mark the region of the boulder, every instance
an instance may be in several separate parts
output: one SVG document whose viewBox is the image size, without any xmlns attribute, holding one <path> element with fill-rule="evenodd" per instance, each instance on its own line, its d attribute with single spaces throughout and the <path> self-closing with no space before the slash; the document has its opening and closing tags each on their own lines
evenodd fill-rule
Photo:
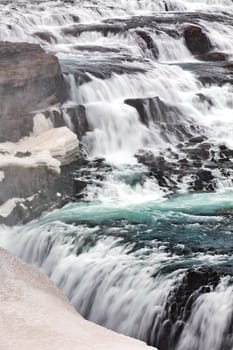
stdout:
<svg viewBox="0 0 233 350">
<path fill-rule="evenodd" d="M 228 55 L 222 52 L 210 51 L 212 52 L 209 52 L 205 54 L 197 56 L 197 57 L 199 60 L 208 61 L 227 61 L 228 59 Z"/>
<path fill-rule="evenodd" d="M 202 28 L 198 26 L 194 25 L 190 25 L 184 29 L 184 36 L 186 44 L 188 48 L 193 55 L 203 55 L 210 51 L 212 48 L 211 42 L 210 41 L 206 34 L 204 33 Z"/>
</svg>

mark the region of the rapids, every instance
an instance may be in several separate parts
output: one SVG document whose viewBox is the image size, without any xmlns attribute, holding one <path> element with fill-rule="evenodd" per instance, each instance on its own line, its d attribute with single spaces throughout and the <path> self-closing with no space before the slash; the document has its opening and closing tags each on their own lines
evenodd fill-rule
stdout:
<svg viewBox="0 0 233 350">
<path fill-rule="evenodd" d="M 151 175 L 147 165 L 141 163 L 135 155 L 142 150 L 157 155 L 162 155 L 166 160 L 176 163 L 186 157 L 179 147 L 180 143 L 199 136 L 200 129 L 214 152 L 221 144 L 233 150 L 233 87 L 232 83 L 216 84 L 203 84 L 194 70 L 185 67 L 195 67 L 199 62 L 186 47 L 184 38 L 174 35 L 176 21 L 168 21 L 177 16 L 193 16 L 206 32 L 216 50 L 226 53 L 230 62 L 233 56 L 233 0 L 161 0 L 78 1 L 8 1 L 0 4 L 1 21 L 0 26 L 0 40 L 36 42 L 58 57 L 70 91 L 70 103 L 81 104 L 85 106 L 89 129 L 82 138 L 90 162 L 100 159 L 107 166 L 84 169 L 76 174 L 77 178 L 87 183 L 82 200 L 70 203 L 60 209 L 45 214 L 40 218 L 23 226 L 0 227 L 0 245 L 46 273 L 66 295 L 75 307 L 85 318 L 116 331 L 145 341 L 161 350 L 233 350 L 233 242 L 232 211 L 233 205 L 232 168 L 228 169 L 230 175 L 224 179 L 218 168 L 212 170 L 216 178 L 214 191 L 190 192 L 189 185 L 193 174 L 186 173 L 181 180 L 176 172 L 168 180 L 176 183 L 176 191 L 170 186 L 164 186 Z M 137 109 L 124 102 L 129 99 L 155 99 L 167 105 L 175 122 L 169 130 L 164 120 L 154 123 L 150 109 L 146 108 L 147 124 L 143 121 Z M 156 49 L 144 46 L 134 27 L 126 29 L 128 21 L 143 18 L 148 19 L 152 16 L 166 20 L 159 30 L 153 29 L 150 34 Z M 123 26 L 121 30 L 101 30 L 102 25 L 115 25 Z M 73 128 L 70 116 L 66 114 L 67 127 Z M 178 154 L 175 162 L 171 154 Z M 184 132 L 178 133 L 181 124 Z M 218 14 L 223 20 L 216 20 Z M 87 180 L 87 171 L 91 179 Z"/>
</svg>

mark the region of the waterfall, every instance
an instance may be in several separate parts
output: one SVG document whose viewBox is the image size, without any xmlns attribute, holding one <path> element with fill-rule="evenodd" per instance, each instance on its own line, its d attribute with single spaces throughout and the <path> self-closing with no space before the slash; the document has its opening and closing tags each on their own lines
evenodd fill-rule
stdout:
<svg viewBox="0 0 233 350">
<path fill-rule="evenodd" d="M 58 57 L 69 92 L 68 105 L 81 105 L 85 112 L 88 128 L 80 140 L 87 151 L 87 159 L 72 177 L 85 184 L 81 200 L 73 201 L 25 225 L 12 227 L 0 226 L 0 244 L 30 264 L 39 268 L 52 279 L 85 318 L 116 331 L 145 341 L 161 350 L 231 350 L 233 346 L 233 298 L 232 281 L 233 269 L 232 198 L 233 168 L 233 85 L 232 70 L 233 48 L 233 0 L 134 0 L 106 1 L 102 0 L 46 1 L 28 1 L 1 4 L 0 40 L 35 42 Z M 202 35 L 210 42 L 208 52 L 195 54 L 187 47 L 184 32 L 189 26 L 200 27 Z M 35 133 L 52 127 L 52 123 L 39 113 L 35 120 Z M 62 117 L 69 128 L 75 130 L 74 121 L 67 107 Z M 209 55 L 215 53 L 220 60 L 210 60 Z"/>
</svg>

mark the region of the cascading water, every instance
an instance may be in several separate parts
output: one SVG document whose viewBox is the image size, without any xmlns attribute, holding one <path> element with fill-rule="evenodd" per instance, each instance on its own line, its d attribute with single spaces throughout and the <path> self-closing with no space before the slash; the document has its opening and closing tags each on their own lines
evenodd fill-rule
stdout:
<svg viewBox="0 0 233 350">
<path fill-rule="evenodd" d="M 47 214 L 35 221 L 24 226 L 10 228 L 1 226 L 0 244 L 47 274 L 65 294 L 84 317 L 109 328 L 145 341 L 161 350 L 201 350 L 205 349 L 228 350 L 233 349 L 233 300 L 232 277 L 233 273 L 232 190 L 232 132 L 233 92 L 231 76 L 222 81 L 222 66 L 211 68 L 214 63 L 202 62 L 188 50 L 182 35 L 183 26 L 193 20 L 195 25 L 200 25 L 211 40 L 213 48 L 227 55 L 229 63 L 233 56 L 232 27 L 233 4 L 231 0 L 169 0 L 165 1 L 147 0 L 122 0 L 117 3 L 110 1 L 62 1 L 14 2 L 0 5 L 2 15 L 0 38 L 5 40 L 34 42 L 42 45 L 46 50 L 57 54 L 70 90 L 70 101 L 84 105 L 89 128 L 81 140 L 87 150 L 91 166 L 83 169 L 76 176 L 87 183 L 82 200 Z M 220 83 L 211 81 L 211 74 L 218 68 Z M 65 120 L 68 127 L 74 127 L 67 111 Z M 160 23 L 158 27 L 152 25 L 151 16 Z M 209 70 L 207 76 L 200 76 L 207 66 Z M 215 17 L 222 16 L 219 22 Z M 184 16 L 180 23 L 179 16 Z"/>
</svg>

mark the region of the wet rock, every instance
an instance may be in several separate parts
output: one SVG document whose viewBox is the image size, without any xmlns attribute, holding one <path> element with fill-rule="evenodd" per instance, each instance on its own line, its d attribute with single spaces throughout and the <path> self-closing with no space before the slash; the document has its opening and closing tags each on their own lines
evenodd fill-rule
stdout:
<svg viewBox="0 0 233 350">
<path fill-rule="evenodd" d="M 56 38 L 52 33 L 44 31 L 40 31 L 42 32 L 36 32 L 33 34 L 36 38 L 37 37 L 42 40 L 49 43 L 56 42 Z"/>
<path fill-rule="evenodd" d="M 189 143 L 190 143 L 194 144 L 203 142 L 208 139 L 207 138 L 207 137 L 203 135 L 199 136 L 196 136 L 189 139 Z"/>
<path fill-rule="evenodd" d="M 167 302 L 162 314 L 162 318 L 159 319 L 155 318 L 154 322 L 157 322 L 156 327 L 151 326 L 151 330 L 156 330 L 157 333 L 154 333 L 154 340 L 152 340 L 153 335 L 150 335 L 150 344 L 164 350 L 174 350 L 182 334 L 183 329 L 190 316 L 193 305 L 199 296 L 206 293 L 209 293 L 216 288 L 220 281 L 220 273 L 216 272 L 213 268 L 203 267 L 200 268 L 196 268 L 188 269 L 182 279 L 169 294 L 167 298 Z"/>
<path fill-rule="evenodd" d="M 81 62 L 65 59 L 60 59 L 61 68 L 65 76 L 72 74 L 74 78 L 77 85 L 81 85 L 90 81 L 91 81 L 90 74 L 98 78 L 102 79 L 106 79 L 111 78 L 113 73 L 120 74 L 118 75 L 125 74 L 145 73 L 146 69 L 138 65 L 134 58 L 130 57 L 125 57 L 125 61 L 122 60 L 122 57 L 120 58 L 111 59 L 111 61 L 103 59 L 102 60 L 98 60 L 91 56 L 85 63 L 81 61 Z M 134 65 L 130 65 L 129 62 L 134 62 Z"/>
<path fill-rule="evenodd" d="M 75 23 L 79 23 L 80 21 L 80 17 L 76 15 L 72 14 L 72 18 Z"/>
<path fill-rule="evenodd" d="M 198 59 L 205 61 L 227 61 L 228 57 L 228 55 L 222 52 L 208 52 L 208 53 L 201 55 L 197 56 Z"/>
<path fill-rule="evenodd" d="M 211 172 L 212 171 L 201 169 L 199 169 L 195 176 L 196 179 L 195 180 L 193 185 L 193 189 L 198 192 L 201 191 L 206 188 L 213 191 L 215 189 L 209 185 L 211 185 L 211 181 L 215 178 L 214 177 Z"/>
<path fill-rule="evenodd" d="M 124 31 L 124 29 L 126 29 L 125 25 L 120 23 L 105 23 L 101 22 L 103 23 L 87 24 L 76 24 L 69 26 L 65 27 L 62 31 L 64 35 L 68 35 L 77 36 L 83 33 L 84 32 L 102 32 L 105 36 L 109 33 L 113 33 L 115 34 Z"/>
<path fill-rule="evenodd" d="M 192 136 L 191 127 L 192 123 L 189 124 L 187 123 L 184 125 L 183 121 L 184 117 L 181 111 L 175 106 L 170 105 L 161 100 L 158 96 L 153 98 L 146 98 L 128 99 L 123 102 L 135 108 L 138 112 L 142 123 L 149 127 L 150 124 L 156 124 L 159 128 L 160 133 L 162 137 L 165 141 L 169 141 L 169 137 L 175 137 L 178 141 L 183 141 Z"/>
<path fill-rule="evenodd" d="M 194 56 L 195 55 L 203 55 L 207 53 L 211 50 L 212 46 L 209 39 L 205 33 L 204 33 L 202 28 L 198 26 L 192 25 L 190 25 L 184 29 L 184 36 L 186 44 L 188 48 Z"/>
<path fill-rule="evenodd" d="M 156 44 L 149 33 L 147 31 L 141 30 L 136 30 L 136 34 L 145 42 L 147 49 L 149 49 L 152 53 L 154 57 L 155 58 L 157 59 L 159 55 L 159 51 L 156 45 Z"/>
<path fill-rule="evenodd" d="M 84 45 L 75 45 L 74 48 L 79 51 L 99 52 L 106 53 L 120 53 L 120 49 L 118 48 L 112 47 L 108 47 L 97 45 L 90 45 L 86 44 Z"/>
<path fill-rule="evenodd" d="M 219 148 L 219 157 L 223 159 L 228 160 L 232 158 L 233 158 L 233 150 L 228 148 L 226 145 L 220 145 Z"/>
<path fill-rule="evenodd" d="M 84 135 L 86 132 L 91 130 L 89 126 L 86 114 L 85 107 L 86 106 L 81 105 L 77 105 L 75 106 L 69 107 L 65 109 L 65 113 L 67 113 L 68 114 L 72 124 L 72 128 L 80 140 L 81 140 Z"/>
<path fill-rule="evenodd" d="M 189 159 L 194 160 L 199 160 L 203 161 L 204 160 L 208 160 L 210 156 L 210 154 L 209 150 L 211 146 L 210 147 L 209 143 L 201 143 L 194 147 L 191 145 L 185 149 L 184 147 L 183 149 L 187 154 Z"/>
<path fill-rule="evenodd" d="M 196 95 L 201 103 L 206 103 L 209 109 L 214 105 L 212 99 L 208 96 L 205 95 L 201 93 L 200 93 L 196 94 Z"/>
<path fill-rule="evenodd" d="M 14 155 L 17 157 L 22 158 L 31 156 L 31 152 L 25 151 L 27 152 L 18 152 Z"/>
<path fill-rule="evenodd" d="M 161 350 L 166 350 L 170 348 L 170 335 L 172 327 L 172 324 L 170 320 L 165 320 L 162 325 L 159 332 L 158 338 L 158 342 L 157 347 Z"/>
<path fill-rule="evenodd" d="M 185 63 L 181 63 L 179 64 L 183 69 L 188 70 L 196 74 L 197 78 L 205 85 L 213 84 L 220 85 L 220 86 L 227 83 L 232 84 L 233 84 L 233 63 L 229 61 L 225 62 L 225 61 L 215 61 L 210 62 L 205 62 Z"/>
</svg>

